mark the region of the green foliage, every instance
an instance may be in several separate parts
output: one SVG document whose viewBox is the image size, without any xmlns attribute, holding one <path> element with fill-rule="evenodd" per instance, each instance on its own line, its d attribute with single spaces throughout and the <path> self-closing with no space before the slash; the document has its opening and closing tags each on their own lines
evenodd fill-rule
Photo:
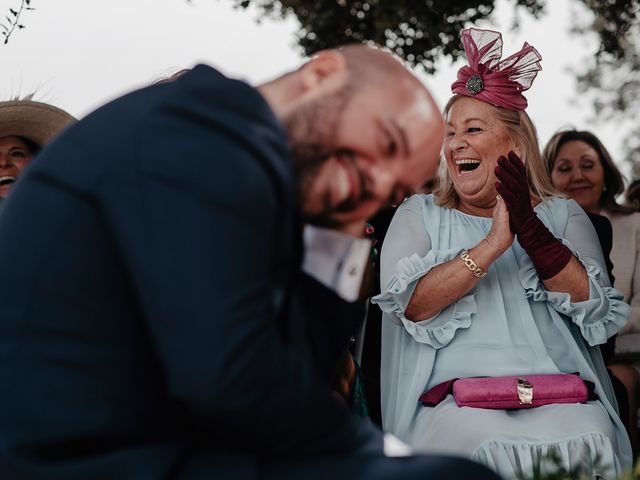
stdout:
<svg viewBox="0 0 640 480">
<path fill-rule="evenodd" d="M 297 34 L 297 41 L 307 56 L 321 50 L 352 42 L 373 42 L 387 47 L 414 66 L 421 66 L 428 72 L 434 72 L 434 62 L 443 55 L 448 55 L 455 59 L 464 53 L 459 40 L 459 31 L 466 26 L 488 17 L 494 10 L 494 0 L 335 0 L 320 2 L 313 0 L 233 0 L 236 7 L 245 9 L 250 5 L 256 6 L 267 16 L 281 16 L 294 15 L 300 23 L 301 27 Z M 524 8 L 527 12 L 537 17 L 544 11 L 544 0 L 513 0 L 514 6 Z"/>
</svg>

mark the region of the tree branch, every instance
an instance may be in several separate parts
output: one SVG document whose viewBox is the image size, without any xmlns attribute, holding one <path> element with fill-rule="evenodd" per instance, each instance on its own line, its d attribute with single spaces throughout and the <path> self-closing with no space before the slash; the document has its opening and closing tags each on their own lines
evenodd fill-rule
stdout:
<svg viewBox="0 0 640 480">
<path fill-rule="evenodd" d="M 9 8 L 9 13 L 5 17 L 6 23 L 0 23 L 0 33 L 4 38 L 3 44 L 8 44 L 9 39 L 16 29 L 20 30 L 26 28 L 20 21 L 21 15 L 27 10 L 34 10 L 34 8 L 30 6 L 31 0 L 21 0 L 20 6 L 17 9 Z"/>
</svg>

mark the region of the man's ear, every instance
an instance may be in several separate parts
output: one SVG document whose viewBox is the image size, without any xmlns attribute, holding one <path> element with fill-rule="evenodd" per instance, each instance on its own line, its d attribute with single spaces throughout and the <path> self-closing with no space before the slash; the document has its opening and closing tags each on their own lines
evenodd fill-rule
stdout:
<svg viewBox="0 0 640 480">
<path fill-rule="evenodd" d="M 345 84 L 347 79 L 347 66 L 345 57 L 338 50 L 326 50 L 318 53 L 309 60 L 299 71 L 300 77 L 301 94 L 307 96 L 314 96 L 317 94 L 322 94 L 336 90 Z"/>
</svg>

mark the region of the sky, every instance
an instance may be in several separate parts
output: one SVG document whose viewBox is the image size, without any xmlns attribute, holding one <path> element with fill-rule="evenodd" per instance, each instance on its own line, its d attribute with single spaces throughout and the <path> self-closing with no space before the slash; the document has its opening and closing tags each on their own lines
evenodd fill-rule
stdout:
<svg viewBox="0 0 640 480">
<path fill-rule="evenodd" d="M 79 118 L 110 100 L 181 68 L 207 63 L 227 74 L 255 84 L 271 79 L 299 65 L 304 58 L 295 44 L 296 21 L 267 19 L 257 23 L 258 13 L 254 10 L 233 10 L 231 0 L 113 0 L 97 2 L 82 0 L 32 0 L 31 5 L 37 10 L 24 13 L 22 20 L 26 28 L 15 33 L 7 45 L 0 45 L 0 99 L 4 100 L 36 91 L 35 99 L 57 105 Z M 617 160 L 621 156 L 621 145 L 614 126 L 595 124 L 589 102 L 579 99 L 571 69 L 579 68 L 582 60 L 593 55 L 597 47 L 595 36 L 568 36 L 572 17 L 579 13 L 571 0 L 547 1 L 547 13 L 540 22 L 522 12 L 519 32 L 511 32 L 513 10 L 508 0 L 498 0 L 496 11 L 490 23 L 475 25 L 482 28 L 493 28 L 503 32 L 504 43 L 503 56 L 516 52 L 526 40 L 541 52 L 543 69 L 526 95 L 529 101 L 528 112 L 537 128 L 542 146 L 558 128 L 572 126 L 598 134 Z M 441 107 L 450 96 L 450 86 L 462 61 L 453 64 L 446 58 L 439 62 L 437 75 L 427 75 L 417 70 L 416 74 L 431 90 Z M 0 14 L 20 4 L 19 0 L 0 0 Z"/>
</svg>

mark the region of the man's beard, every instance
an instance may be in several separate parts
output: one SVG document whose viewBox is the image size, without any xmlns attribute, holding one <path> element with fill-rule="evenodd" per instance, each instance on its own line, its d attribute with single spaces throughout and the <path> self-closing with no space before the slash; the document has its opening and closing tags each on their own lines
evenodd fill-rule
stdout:
<svg viewBox="0 0 640 480">
<path fill-rule="evenodd" d="M 318 173 L 324 164 L 331 158 L 340 154 L 340 150 L 336 146 L 335 138 L 341 115 L 348 103 L 351 96 L 351 88 L 347 85 L 335 93 L 299 108 L 288 116 L 284 121 L 284 125 L 292 152 L 294 172 L 296 176 L 299 205 L 305 205 Z M 320 226 L 335 227 L 340 225 L 332 217 L 332 213 L 339 211 L 346 211 L 353 208 L 352 201 L 336 206 L 331 205 L 331 192 L 327 191 L 323 193 L 322 202 L 323 206 L 319 212 L 311 214 L 301 211 L 302 221 Z"/>
</svg>

